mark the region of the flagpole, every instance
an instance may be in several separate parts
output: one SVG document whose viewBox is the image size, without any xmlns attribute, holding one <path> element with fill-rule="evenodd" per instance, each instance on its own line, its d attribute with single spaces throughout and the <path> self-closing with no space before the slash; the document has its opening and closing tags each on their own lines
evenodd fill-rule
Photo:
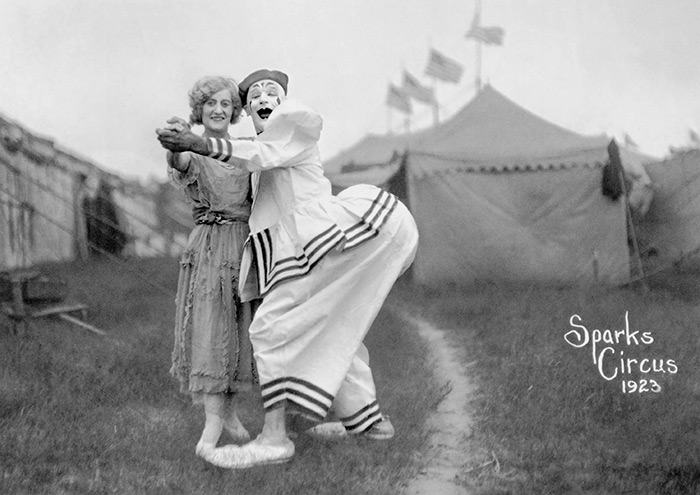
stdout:
<svg viewBox="0 0 700 495">
<path fill-rule="evenodd" d="M 433 108 L 434 126 L 437 126 L 439 123 L 439 107 L 437 89 L 437 77 L 433 76 L 433 97 L 434 95 L 433 104 Z"/>
<path fill-rule="evenodd" d="M 476 93 L 480 92 L 481 88 L 481 78 L 480 74 L 481 70 L 481 48 L 482 44 L 481 41 L 477 41 L 476 46 L 476 68 L 475 85 Z"/>
<path fill-rule="evenodd" d="M 481 89 L 481 47 L 482 43 L 480 40 L 476 40 L 476 54 L 475 61 L 476 65 L 475 70 L 475 88 L 477 93 L 479 93 Z M 475 18 L 478 18 L 480 21 L 481 9 L 481 0 L 476 0 L 476 7 Z"/>
<path fill-rule="evenodd" d="M 437 82 L 437 78 L 434 74 L 432 77 L 433 103 L 433 116 L 434 126 L 437 126 L 439 123 L 439 109 L 438 105 Z M 428 42 L 429 49 L 433 47 L 432 42 L 429 37 Z"/>
</svg>

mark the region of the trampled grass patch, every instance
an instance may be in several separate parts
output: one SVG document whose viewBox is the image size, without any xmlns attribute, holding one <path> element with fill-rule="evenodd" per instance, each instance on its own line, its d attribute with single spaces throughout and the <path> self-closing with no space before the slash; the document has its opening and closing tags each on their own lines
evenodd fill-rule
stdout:
<svg viewBox="0 0 700 495">
<path fill-rule="evenodd" d="M 448 329 L 451 341 L 465 348 L 480 388 L 477 404 L 477 424 L 475 440 L 499 462 L 464 473 L 472 489 L 478 494 L 587 493 L 697 493 L 700 488 L 700 341 L 698 332 L 700 273 L 695 272 L 659 274 L 650 281 L 648 293 L 638 289 L 562 289 L 487 285 L 434 293 L 413 293 L 416 302 L 440 328 Z"/>
<path fill-rule="evenodd" d="M 110 333 L 105 338 L 55 319 L 36 320 L 23 336 L 11 335 L 6 321 L 0 320 L 0 494 L 78 494 L 82 493 L 157 494 L 192 494 L 233 493 L 282 495 L 317 494 L 395 494 L 419 468 L 421 454 L 426 447 L 425 419 L 440 401 L 440 389 L 428 370 L 423 341 L 388 312 L 381 312 L 366 341 L 370 350 L 380 403 L 397 428 L 396 437 L 387 443 L 351 439 L 327 444 L 302 435 L 296 440 L 296 456 L 289 464 L 238 471 L 218 469 L 194 456 L 194 448 L 203 426 L 203 412 L 178 391 L 178 383 L 168 375 L 174 316 L 174 301 L 178 264 L 176 259 L 147 259 L 118 264 L 108 260 L 44 267 L 44 273 L 68 279 L 72 298 L 90 305 L 88 322 Z M 241 397 L 242 419 L 255 435 L 262 426 L 259 394 L 252 392 Z"/>
</svg>

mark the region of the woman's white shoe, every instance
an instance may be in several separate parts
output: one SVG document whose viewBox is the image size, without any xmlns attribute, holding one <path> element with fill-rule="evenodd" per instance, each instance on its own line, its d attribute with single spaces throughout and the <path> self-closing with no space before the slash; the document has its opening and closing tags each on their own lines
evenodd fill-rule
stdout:
<svg viewBox="0 0 700 495">
<path fill-rule="evenodd" d="M 220 467 L 235 469 L 241 469 L 265 465 L 283 463 L 289 461 L 293 457 L 295 450 L 294 444 L 289 439 L 270 441 L 259 436 L 256 439 L 242 446 L 228 445 L 215 449 L 214 461 L 208 461 Z"/>
</svg>

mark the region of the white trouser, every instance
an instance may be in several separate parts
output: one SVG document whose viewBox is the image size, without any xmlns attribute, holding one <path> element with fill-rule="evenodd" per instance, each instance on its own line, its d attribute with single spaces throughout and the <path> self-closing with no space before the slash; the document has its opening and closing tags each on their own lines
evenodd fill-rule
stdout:
<svg viewBox="0 0 700 495">
<path fill-rule="evenodd" d="M 249 330 L 259 374 L 265 411 L 284 404 L 315 420 L 323 420 L 331 405 L 349 430 L 364 431 L 381 417 L 367 351 L 362 342 L 396 280 L 412 263 L 417 249 L 418 233 L 414 220 L 404 205 L 399 203 L 375 237 L 345 252 L 334 251 L 327 255 L 306 276 L 282 283 L 267 295 L 258 309 Z"/>
</svg>

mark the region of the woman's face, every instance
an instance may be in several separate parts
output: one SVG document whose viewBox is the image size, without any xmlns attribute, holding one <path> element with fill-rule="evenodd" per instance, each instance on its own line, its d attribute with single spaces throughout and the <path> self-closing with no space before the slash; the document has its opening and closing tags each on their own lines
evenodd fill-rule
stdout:
<svg viewBox="0 0 700 495">
<path fill-rule="evenodd" d="M 248 112 L 252 117 L 257 134 L 261 133 L 265 128 L 269 117 L 271 113 L 285 98 L 285 93 L 283 89 L 277 82 L 267 79 L 253 83 L 248 92 L 247 99 Z"/>
<path fill-rule="evenodd" d="M 234 110 L 232 95 L 229 90 L 225 89 L 212 95 L 202 106 L 202 123 L 208 133 L 216 135 L 226 135 Z"/>
</svg>

